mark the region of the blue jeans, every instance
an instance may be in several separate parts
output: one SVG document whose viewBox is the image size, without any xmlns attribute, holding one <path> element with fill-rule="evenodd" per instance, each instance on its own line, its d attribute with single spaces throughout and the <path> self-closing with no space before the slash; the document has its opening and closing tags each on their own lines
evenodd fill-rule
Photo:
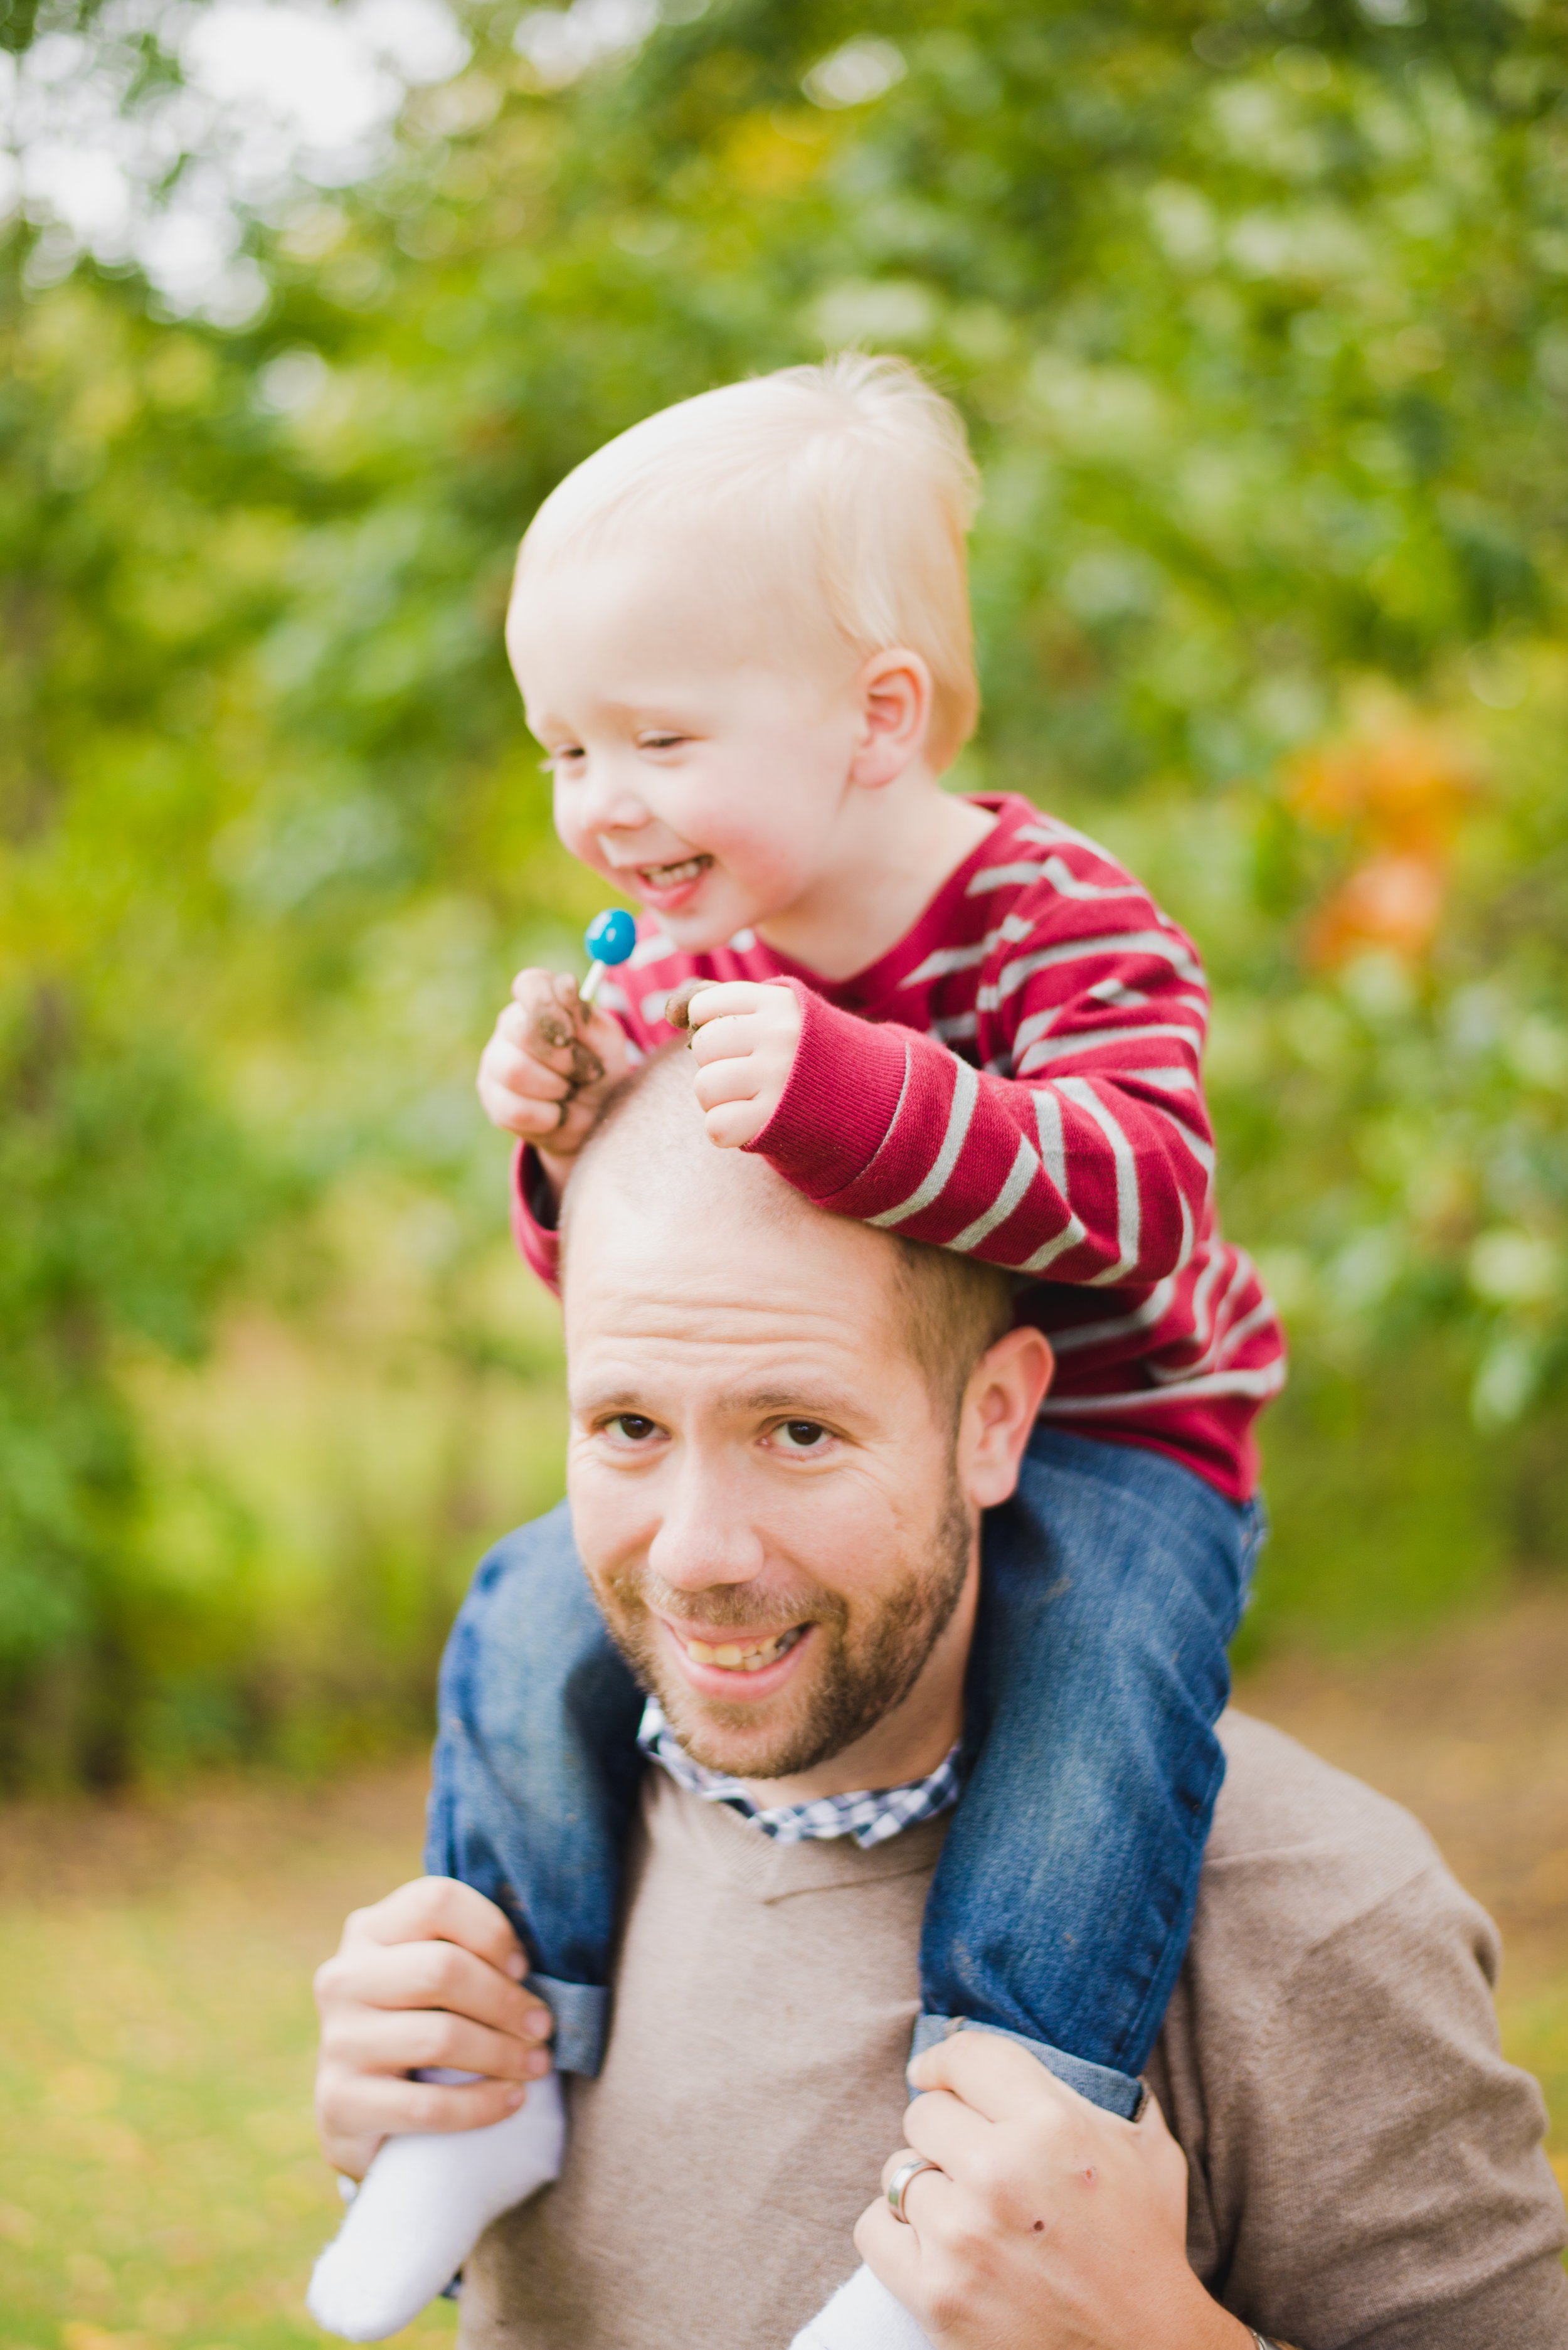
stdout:
<svg viewBox="0 0 1568 2350">
<path fill-rule="evenodd" d="M 1258 1504 L 1232 1505 L 1198 1476 L 1160 1454 L 1037 1428 L 1013 1499 L 983 1520 L 981 1605 L 966 1691 L 963 1789 L 929 1896 L 921 1947 L 922 2016 L 917 2047 L 963 2022 L 1015 2035 L 1096 2104 L 1129 2115 L 1185 1951 L 1223 1758 L 1213 1727 L 1230 1691 L 1227 1656 L 1263 1529 Z M 644 1762 L 635 1742 L 644 1697 L 607 1634 L 578 1563 L 566 1505 L 499 1543 L 483 1562 L 453 1628 L 443 1663 L 426 1866 L 470 1883 L 505 1909 L 530 1956 L 535 1985 L 556 2012 L 556 2060 L 567 2071 L 597 2072 L 606 2034 L 622 1856 Z"/>
</svg>

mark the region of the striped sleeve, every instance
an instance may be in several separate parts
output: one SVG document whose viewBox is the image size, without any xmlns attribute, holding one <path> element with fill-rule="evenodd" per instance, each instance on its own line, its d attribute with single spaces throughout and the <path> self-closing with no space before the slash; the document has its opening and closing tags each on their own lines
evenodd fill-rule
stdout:
<svg viewBox="0 0 1568 2350">
<path fill-rule="evenodd" d="M 774 1117 L 753 1145 L 800 1191 L 833 1211 L 1058 1283 L 1110 1286 L 1165 1281 L 1186 1266 L 1206 1222 L 1215 1155 L 1198 1077 L 1208 1004 L 1200 971 L 1180 936 L 1156 922 L 1135 931 L 1097 931 L 1007 954 L 981 984 L 977 1010 L 1011 1032 L 1012 1073 L 973 1066 L 934 1035 L 888 1023 L 872 1026 L 800 989 L 805 1022 L 790 1084 Z"/>
</svg>

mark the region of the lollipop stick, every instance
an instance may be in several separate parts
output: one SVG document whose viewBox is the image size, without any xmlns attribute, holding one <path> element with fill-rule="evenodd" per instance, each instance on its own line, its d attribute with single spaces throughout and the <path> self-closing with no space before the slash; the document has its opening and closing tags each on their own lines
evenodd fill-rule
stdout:
<svg viewBox="0 0 1568 2350">
<path fill-rule="evenodd" d="M 622 964 L 632 953 L 636 944 L 635 922 L 626 910 L 609 909 L 597 915 L 584 934 L 584 949 L 591 959 L 590 970 L 578 993 L 583 1005 L 592 1005 L 607 969 Z"/>
</svg>

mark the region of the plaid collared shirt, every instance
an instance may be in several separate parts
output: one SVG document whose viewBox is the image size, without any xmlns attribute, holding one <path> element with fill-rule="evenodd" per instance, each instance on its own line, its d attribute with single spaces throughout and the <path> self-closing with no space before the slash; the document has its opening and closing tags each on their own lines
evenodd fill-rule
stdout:
<svg viewBox="0 0 1568 2350">
<path fill-rule="evenodd" d="M 938 1768 L 926 1777 L 888 1789 L 861 1791 L 766 1808 L 758 1806 L 739 1780 L 697 1764 L 680 1745 L 656 1699 L 648 1700 L 639 1733 L 639 1745 L 684 1789 L 704 1800 L 728 1804 L 774 1839 L 784 1843 L 849 1836 L 863 1849 L 874 1846 L 917 1823 L 940 1815 L 956 1804 L 960 1793 L 959 1748 L 956 1744 Z"/>
</svg>

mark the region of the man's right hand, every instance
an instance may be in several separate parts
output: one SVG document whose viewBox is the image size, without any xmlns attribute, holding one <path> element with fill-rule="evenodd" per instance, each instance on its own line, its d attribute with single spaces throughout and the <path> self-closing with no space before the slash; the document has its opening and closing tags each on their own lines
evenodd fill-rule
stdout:
<svg viewBox="0 0 1568 2350">
<path fill-rule="evenodd" d="M 605 1090 L 627 1071 L 631 1062 L 625 1033 L 607 1013 L 582 1004 L 574 978 L 540 969 L 521 972 L 513 983 L 513 1000 L 503 1009 L 483 1055 L 476 1083 L 482 1104 L 493 1124 L 538 1146 L 545 1159 L 563 1164 L 581 1147 Z"/>
<path fill-rule="evenodd" d="M 484 1897 L 453 1878 L 428 1877 L 410 1882 L 379 1903 L 349 1915 L 338 1951 L 317 1970 L 314 1985 L 322 2024 L 316 2098 L 319 2138 L 327 2161 L 348 2177 L 362 2178 L 383 2137 L 392 2134 L 466 2130 L 496 2122 L 523 2105 L 527 2083 L 550 2070 L 551 2058 L 542 2044 L 553 2028 L 549 2009 L 521 1984 L 527 1962 L 504 1913 Z M 486 2076 L 465 2086 L 414 2082 L 408 2074 L 427 2066 L 462 2070 Z"/>
</svg>

